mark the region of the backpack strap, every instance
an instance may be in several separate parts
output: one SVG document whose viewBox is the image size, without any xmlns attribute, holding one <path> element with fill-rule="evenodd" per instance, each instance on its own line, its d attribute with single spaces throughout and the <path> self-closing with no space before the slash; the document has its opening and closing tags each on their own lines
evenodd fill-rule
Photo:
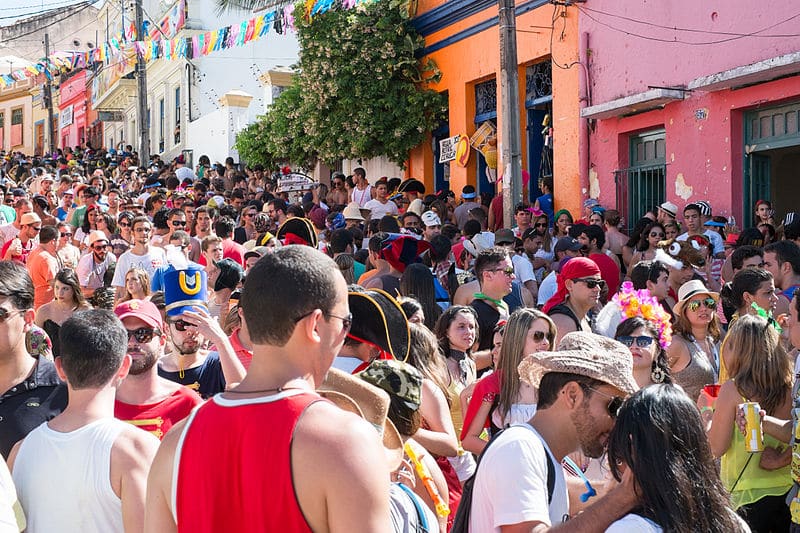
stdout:
<svg viewBox="0 0 800 533">
<path fill-rule="evenodd" d="M 417 512 L 419 531 L 426 533 L 430 531 L 430 529 L 426 515 L 416 494 L 409 488 L 400 482 L 396 483 L 407 495 L 413 504 Z"/>
<path fill-rule="evenodd" d="M 545 459 L 547 466 L 547 478 L 548 500 L 548 504 L 552 503 L 554 493 L 555 485 L 555 468 L 551 459 L 550 460 L 550 455 L 545 449 Z"/>
</svg>

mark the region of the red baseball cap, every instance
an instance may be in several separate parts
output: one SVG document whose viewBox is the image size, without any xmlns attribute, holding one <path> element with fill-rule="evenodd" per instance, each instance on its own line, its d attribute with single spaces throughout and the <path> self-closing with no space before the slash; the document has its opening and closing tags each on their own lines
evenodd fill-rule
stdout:
<svg viewBox="0 0 800 533">
<path fill-rule="evenodd" d="M 147 300 L 132 299 L 121 303 L 115 307 L 114 311 L 117 317 L 122 320 L 128 317 L 133 317 L 141 320 L 153 328 L 157 328 L 163 331 L 164 328 L 161 314 L 156 306 L 151 301 Z"/>
</svg>

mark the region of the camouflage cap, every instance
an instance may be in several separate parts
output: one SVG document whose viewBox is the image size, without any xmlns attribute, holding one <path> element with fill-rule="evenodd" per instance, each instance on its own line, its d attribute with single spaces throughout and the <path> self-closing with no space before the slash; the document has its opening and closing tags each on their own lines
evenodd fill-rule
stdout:
<svg viewBox="0 0 800 533">
<path fill-rule="evenodd" d="M 396 360 L 375 360 L 358 376 L 372 385 L 385 390 L 390 396 L 399 398 L 405 406 L 412 410 L 417 410 L 421 403 L 421 389 L 423 378 L 419 371 L 409 364 Z"/>
</svg>

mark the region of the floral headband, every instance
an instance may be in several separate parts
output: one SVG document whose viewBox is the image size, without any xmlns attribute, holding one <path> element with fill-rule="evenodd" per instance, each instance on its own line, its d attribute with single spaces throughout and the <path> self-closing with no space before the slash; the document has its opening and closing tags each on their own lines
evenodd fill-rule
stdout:
<svg viewBox="0 0 800 533">
<path fill-rule="evenodd" d="M 662 349 L 666 349 L 670 346 L 672 333 L 671 318 L 658 301 L 647 289 L 635 290 L 631 281 L 627 281 L 622 284 L 620 292 L 614 295 L 612 299 L 620 308 L 623 320 L 639 316 L 655 325 L 659 335 L 659 343 Z"/>
</svg>

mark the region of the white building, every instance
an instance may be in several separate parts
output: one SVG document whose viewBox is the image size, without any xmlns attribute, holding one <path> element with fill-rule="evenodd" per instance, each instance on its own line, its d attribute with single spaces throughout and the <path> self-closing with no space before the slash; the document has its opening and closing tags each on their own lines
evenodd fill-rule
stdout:
<svg viewBox="0 0 800 533">
<path fill-rule="evenodd" d="M 150 154 L 158 154 L 167 161 L 183 152 L 195 166 L 200 155 L 208 155 L 212 162 L 223 161 L 229 154 L 238 159 L 232 148 L 236 133 L 265 111 L 265 86 L 270 71 L 281 71 L 298 60 L 298 43 L 293 33 L 279 35 L 271 28 L 264 37 L 246 44 L 191 59 L 158 59 L 147 64 L 147 96 L 149 112 Z M 130 68 L 116 72 L 111 68 L 101 73 L 94 82 L 93 105 L 95 109 L 111 112 L 101 117 L 114 120 L 104 121 L 104 143 L 109 147 L 123 143 L 132 145 L 137 149 L 138 141 L 136 109 L 137 87 Z M 144 10 L 154 26 L 171 13 L 178 2 L 186 2 L 185 25 L 173 37 L 188 37 L 234 24 L 253 17 L 253 13 L 241 11 L 218 15 L 215 0 L 178 0 L 168 5 L 160 0 L 144 0 Z M 106 11 L 118 22 L 112 34 L 122 28 L 120 3 L 107 2 L 101 10 L 99 19 L 104 20 Z M 128 11 L 125 24 L 129 24 L 133 13 Z"/>
</svg>

